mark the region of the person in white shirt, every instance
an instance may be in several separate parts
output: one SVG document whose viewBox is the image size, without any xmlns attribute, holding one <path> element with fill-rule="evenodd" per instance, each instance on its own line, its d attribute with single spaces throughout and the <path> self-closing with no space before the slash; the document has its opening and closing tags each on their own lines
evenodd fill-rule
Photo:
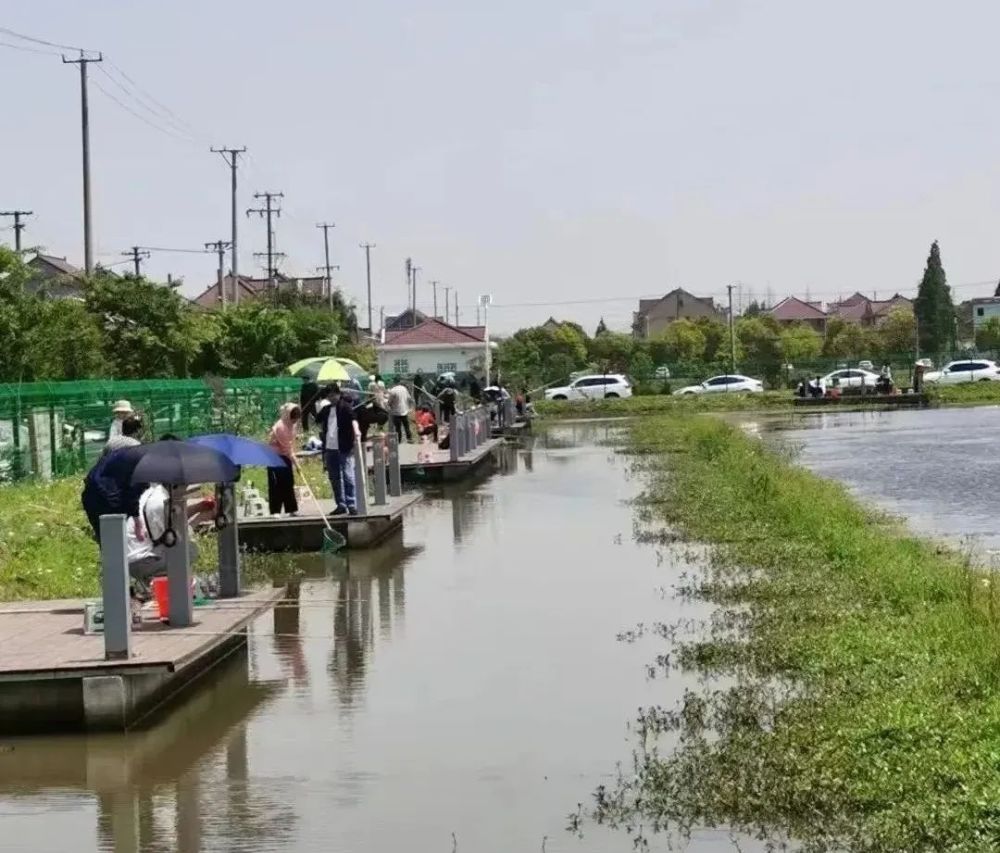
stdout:
<svg viewBox="0 0 1000 853">
<path fill-rule="evenodd" d="M 387 406 L 387 401 L 388 393 L 384 382 L 380 374 L 375 374 L 368 386 L 367 390 L 374 404 L 381 409 L 385 410 Z"/>
<path fill-rule="evenodd" d="M 170 498 L 167 488 L 159 484 L 152 484 L 140 495 L 138 516 L 128 519 L 126 527 L 127 558 L 130 576 L 143 583 L 155 576 L 165 574 L 168 545 L 171 538 L 167 536 L 169 526 Z M 190 562 L 195 562 L 199 552 L 192 533 L 189 527 L 188 536 Z M 188 515 L 200 511 L 200 504 L 188 509 Z"/>
<path fill-rule="evenodd" d="M 131 403 L 127 400 L 122 399 L 116 402 L 112 410 L 113 418 L 108 433 L 108 438 L 122 436 L 122 424 L 125 419 L 134 415 L 135 413 Z"/>
<path fill-rule="evenodd" d="M 388 391 L 388 406 L 397 438 L 401 443 L 403 431 L 405 430 L 407 441 L 412 443 L 413 439 L 409 423 L 409 413 L 412 407 L 412 400 L 408 389 L 401 381 L 397 380 L 395 385 Z"/>
</svg>

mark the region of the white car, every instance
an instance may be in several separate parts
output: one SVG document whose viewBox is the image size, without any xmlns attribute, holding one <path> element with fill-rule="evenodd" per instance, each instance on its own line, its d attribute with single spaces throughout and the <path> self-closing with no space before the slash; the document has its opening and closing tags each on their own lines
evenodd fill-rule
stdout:
<svg viewBox="0 0 1000 853">
<path fill-rule="evenodd" d="M 941 371 L 932 371 L 924 373 L 923 382 L 930 384 L 954 384 L 977 381 L 1000 381 L 1000 367 L 993 361 L 982 359 L 969 359 L 949 362 Z"/>
<path fill-rule="evenodd" d="M 694 385 L 681 388 L 676 393 L 683 395 L 718 393 L 759 393 L 764 391 L 762 381 L 741 375 L 723 375 L 710 378 L 699 385 Z"/>
<path fill-rule="evenodd" d="M 632 396 L 632 385 L 626 376 L 619 374 L 608 374 L 596 375 L 592 374 L 579 377 L 566 386 L 547 389 L 545 393 L 546 400 L 577 400 L 627 398 Z"/>
<path fill-rule="evenodd" d="M 872 371 L 858 368 L 848 368 L 836 370 L 822 377 L 820 381 L 824 389 L 833 387 L 835 378 L 838 388 L 859 388 L 863 386 L 873 389 L 880 379 L 880 375 Z"/>
</svg>

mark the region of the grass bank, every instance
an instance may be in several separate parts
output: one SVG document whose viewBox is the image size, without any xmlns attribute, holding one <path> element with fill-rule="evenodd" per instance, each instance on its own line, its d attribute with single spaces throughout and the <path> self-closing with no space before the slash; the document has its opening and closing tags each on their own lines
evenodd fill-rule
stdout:
<svg viewBox="0 0 1000 853">
<path fill-rule="evenodd" d="M 631 445 L 649 478 L 647 499 L 636 510 L 647 524 L 714 544 L 711 567 L 694 581 L 681 581 L 681 592 L 717 603 L 716 617 L 697 640 L 676 640 L 670 664 L 710 675 L 703 691 L 689 693 L 679 708 L 650 708 L 639 715 L 639 730 L 648 735 L 672 730 L 680 739 L 669 754 L 640 753 L 636 775 L 597 795 L 598 819 L 633 826 L 731 826 L 768 835 L 778 832 L 803 841 L 808 850 L 895 851 L 980 851 L 1000 849 L 1000 582 L 974 572 L 960 556 L 915 538 L 853 500 L 841 486 L 807 473 L 716 418 L 667 417 L 640 419 L 631 424 Z"/>
<path fill-rule="evenodd" d="M 29 482 L 0 486 L 0 601 L 92 597 L 100 595 L 100 568 L 98 548 L 80 503 L 83 477 L 70 477 L 49 483 Z M 243 573 L 247 584 L 264 580 L 281 557 L 247 554 L 243 561 Z M 200 535 L 200 556 L 195 571 L 210 572 L 217 568 L 215 534 Z M 319 498 L 330 496 L 330 487 L 318 461 L 310 459 L 303 467 Z M 266 473 L 261 469 L 246 469 L 243 479 L 252 481 L 266 498 Z"/>
</svg>

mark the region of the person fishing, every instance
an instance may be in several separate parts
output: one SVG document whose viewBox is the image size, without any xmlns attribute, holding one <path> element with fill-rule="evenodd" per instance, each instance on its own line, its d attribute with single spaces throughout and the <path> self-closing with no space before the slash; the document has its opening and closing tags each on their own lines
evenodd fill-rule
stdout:
<svg viewBox="0 0 1000 853">
<path fill-rule="evenodd" d="M 407 441 L 412 443 L 413 439 L 409 423 L 409 414 L 412 403 L 408 389 L 398 378 L 396 384 L 388 391 L 388 404 L 393 426 L 399 442 L 402 442 L 402 436 L 405 431 Z"/>
<path fill-rule="evenodd" d="M 134 414 L 125 418 L 121 423 L 120 433 L 109 437 L 101 453 L 101 458 L 117 450 L 140 445 L 141 441 L 139 437 L 142 431 L 143 425 L 141 419 Z"/>
<path fill-rule="evenodd" d="M 336 506 L 333 515 L 352 514 L 357 513 L 356 487 L 354 465 L 354 446 L 361 436 L 353 406 L 342 394 L 339 384 L 333 383 L 325 390 L 330 403 L 318 415 L 323 452 L 324 465 L 332 490 Z"/>
<path fill-rule="evenodd" d="M 269 511 L 273 516 L 285 512 L 293 516 L 298 514 L 298 506 L 295 488 L 293 462 L 295 438 L 302 415 L 301 406 L 291 403 L 286 403 L 281 406 L 278 419 L 271 428 L 268 438 L 269 445 L 284 460 L 284 465 L 267 468 Z"/>
<path fill-rule="evenodd" d="M 457 393 L 453 379 L 447 379 L 443 388 L 438 395 L 438 399 L 440 402 L 440 408 L 441 418 L 444 423 L 450 423 L 456 412 Z"/>
</svg>

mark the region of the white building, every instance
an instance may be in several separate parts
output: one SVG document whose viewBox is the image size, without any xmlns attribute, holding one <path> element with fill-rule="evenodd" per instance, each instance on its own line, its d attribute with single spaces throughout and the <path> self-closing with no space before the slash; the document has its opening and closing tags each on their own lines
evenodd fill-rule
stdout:
<svg viewBox="0 0 1000 853">
<path fill-rule="evenodd" d="M 1000 297 L 987 297 L 983 298 L 975 298 L 971 300 L 972 308 L 972 315 L 974 330 L 978 331 L 990 318 L 1000 316 Z"/>
<path fill-rule="evenodd" d="M 408 328 L 381 331 L 381 341 L 376 347 L 379 373 L 385 376 L 412 376 L 419 371 L 426 375 L 436 376 L 446 371 L 483 373 L 485 360 L 485 326 L 454 326 L 433 318 L 426 318 L 418 325 Z M 496 349 L 496 344 L 491 342 L 491 348 Z"/>
</svg>

